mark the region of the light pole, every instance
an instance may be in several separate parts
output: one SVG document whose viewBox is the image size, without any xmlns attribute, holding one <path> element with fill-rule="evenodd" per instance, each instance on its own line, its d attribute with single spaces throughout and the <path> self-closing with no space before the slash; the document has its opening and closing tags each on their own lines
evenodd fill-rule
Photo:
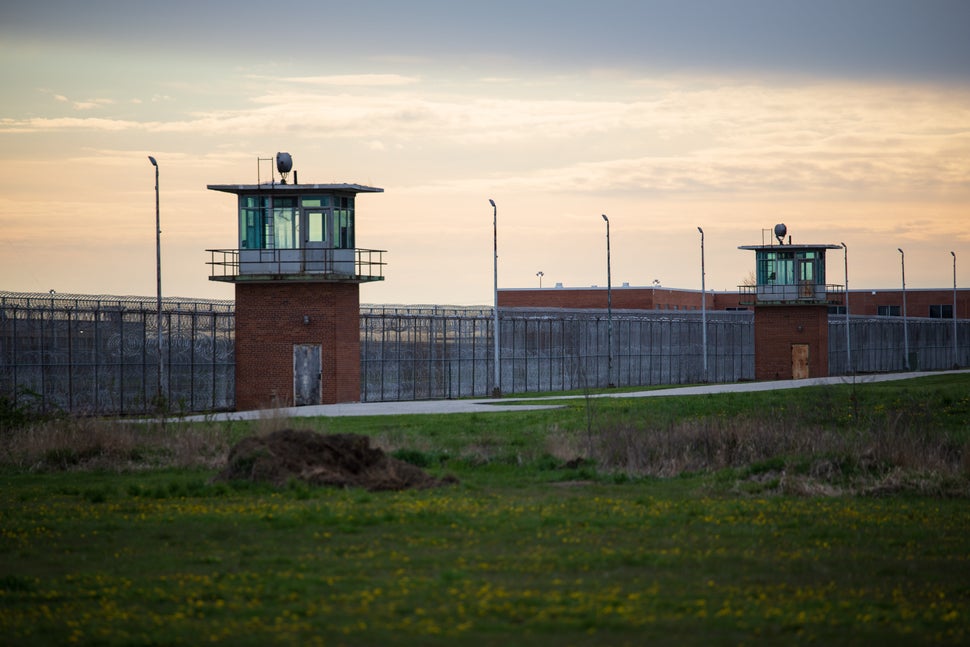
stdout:
<svg viewBox="0 0 970 647">
<path fill-rule="evenodd" d="M 847 247 L 845 243 L 841 242 L 844 252 L 845 292 L 845 317 L 846 337 L 847 371 L 850 375 L 853 373 L 851 357 L 849 307 L 849 293 L 848 276 L 847 253 Z"/>
<path fill-rule="evenodd" d="M 155 194 L 156 230 L 156 255 L 157 319 L 156 323 L 157 335 L 157 406 L 161 406 L 163 394 L 162 327 L 162 297 L 161 278 L 160 225 L 159 196 L 159 169 L 157 160 L 149 154 L 148 158 L 155 170 Z"/>
<path fill-rule="evenodd" d="M 542 286 L 542 279 L 544 275 L 544 271 L 538 271 L 536 275 L 538 277 L 539 281 L 539 287 L 541 290 Z"/>
<path fill-rule="evenodd" d="M 501 397 L 500 374 L 499 335 L 498 287 L 497 236 L 497 207 L 493 199 L 489 199 L 489 203 L 493 208 L 493 274 L 494 296 L 493 317 L 494 315 L 493 331 L 494 353 L 494 384 L 492 393 L 492 397 L 496 398 Z"/>
<path fill-rule="evenodd" d="M 610 238 L 610 223 L 608 217 L 604 214 L 601 215 L 606 224 L 607 269 L 608 321 L 608 387 L 615 386 L 613 379 L 613 368 L 612 339 L 613 335 L 612 324 L 612 300 L 611 277 Z"/>
<path fill-rule="evenodd" d="M 704 245 L 704 233 L 702 228 L 698 225 L 697 229 L 700 234 L 701 252 L 702 296 L 702 342 L 703 364 L 703 381 L 708 382 L 707 334 L 706 323 L 706 299 Z"/>
<path fill-rule="evenodd" d="M 956 258 L 955 251 L 950 252 L 953 259 L 953 310 L 952 314 L 953 318 L 953 340 L 954 362 L 954 368 L 958 368 L 959 364 L 957 334 L 958 330 L 957 323 L 957 289 Z"/>
<path fill-rule="evenodd" d="M 904 343 L 904 368 L 908 371 L 910 370 L 909 353 L 907 317 L 906 289 L 905 278 L 905 256 L 902 248 L 897 248 L 901 255 L 902 294 L 902 307 L 903 321 Z"/>
</svg>

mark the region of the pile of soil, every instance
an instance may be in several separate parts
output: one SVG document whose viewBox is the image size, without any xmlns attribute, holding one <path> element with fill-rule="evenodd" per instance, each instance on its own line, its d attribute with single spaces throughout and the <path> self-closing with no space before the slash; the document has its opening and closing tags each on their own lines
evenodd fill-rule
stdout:
<svg viewBox="0 0 970 647">
<path fill-rule="evenodd" d="M 371 447 L 369 437 L 350 434 L 321 434 L 308 430 L 296 430 L 286 429 L 263 436 L 246 437 L 230 450 L 226 467 L 215 477 L 215 481 L 245 480 L 269 483 L 281 488 L 296 479 L 317 486 L 358 487 L 373 491 L 429 488 L 458 482 L 454 477 L 435 478 L 413 465 L 386 455 L 381 449 Z"/>
</svg>

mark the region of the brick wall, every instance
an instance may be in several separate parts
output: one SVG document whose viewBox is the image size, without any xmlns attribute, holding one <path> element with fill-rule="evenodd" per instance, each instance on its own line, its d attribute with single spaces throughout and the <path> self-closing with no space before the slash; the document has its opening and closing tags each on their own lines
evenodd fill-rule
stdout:
<svg viewBox="0 0 970 647">
<path fill-rule="evenodd" d="M 608 291 L 606 287 L 588 288 L 499 289 L 498 299 L 500 307 L 590 309 L 606 309 L 608 304 Z M 612 307 L 617 310 L 628 309 L 653 310 L 701 310 L 701 299 L 699 291 L 647 287 L 613 286 L 612 291 Z M 714 297 L 709 294 L 707 306 L 713 310 Z"/>
<path fill-rule="evenodd" d="M 740 309 L 749 310 L 753 308 L 749 305 L 740 305 L 741 296 L 739 292 L 715 292 L 713 295 L 713 310 L 733 310 Z"/>
<path fill-rule="evenodd" d="M 499 303 L 500 307 L 603 309 L 607 308 L 607 290 L 603 285 L 595 288 L 508 288 L 499 290 Z M 614 287 L 612 296 L 614 309 L 700 310 L 700 291 L 670 288 L 636 287 Z M 902 305 L 902 291 L 898 289 L 854 290 L 849 292 L 850 312 L 854 315 L 877 315 L 879 305 Z M 907 289 L 907 314 L 911 317 L 928 317 L 931 305 L 949 305 L 953 303 L 953 289 Z M 708 294 L 707 308 L 711 310 L 748 309 L 752 307 L 739 305 L 740 297 L 739 292 L 714 292 Z M 957 295 L 957 319 L 970 319 L 970 289 L 960 288 Z M 838 294 L 834 296 L 841 305 L 843 296 Z"/>
<path fill-rule="evenodd" d="M 828 375 L 828 321 L 827 306 L 764 306 L 754 308 L 755 364 L 755 380 L 792 379 L 792 344 L 805 344 L 809 345 L 809 377 L 823 377 Z"/>
<path fill-rule="evenodd" d="M 241 410 L 278 406 L 293 406 L 293 346 L 300 344 L 320 344 L 322 366 L 321 403 L 354 402 L 360 400 L 360 343 L 359 286 L 355 284 L 333 283 L 280 283 L 237 283 L 235 287 L 236 319 L 235 323 L 236 409 Z M 304 324 L 304 316 L 310 319 Z"/>
<path fill-rule="evenodd" d="M 898 306 L 902 316 L 902 290 L 880 290 L 849 290 L 849 303 L 850 313 L 854 315 L 873 315 L 877 314 L 879 306 Z M 907 317 L 930 317 L 930 305 L 953 305 L 953 291 L 942 289 L 908 289 L 906 295 Z M 970 318 L 970 290 L 960 289 L 957 295 L 957 309 L 956 318 L 961 319 Z"/>
</svg>

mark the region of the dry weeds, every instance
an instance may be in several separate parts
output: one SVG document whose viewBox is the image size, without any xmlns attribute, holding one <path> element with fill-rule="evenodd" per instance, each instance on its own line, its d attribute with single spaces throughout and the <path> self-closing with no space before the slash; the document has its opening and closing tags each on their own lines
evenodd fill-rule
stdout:
<svg viewBox="0 0 970 647">
<path fill-rule="evenodd" d="M 855 425 L 827 421 L 826 403 L 815 403 L 816 422 L 805 423 L 811 416 L 764 412 L 747 416 L 700 416 L 663 422 L 598 419 L 595 425 L 583 430 L 554 426 L 546 430 L 543 442 L 514 448 L 514 456 L 499 429 L 454 449 L 452 457 L 475 465 L 511 459 L 527 467 L 550 456 L 565 465 L 582 463 L 602 473 L 631 476 L 673 477 L 691 473 L 733 473 L 735 482 L 726 489 L 742 492 L 819 496 L 854 494 L 877 496 L 904 493 L 924 495 L 970 497 L 970 454 L 962 437 L 933 424 L 922 403 L 903 403 L 900 408 L 861 419 L 854 413 Z M 227 462 L 231 445 L 240 432 L 229 425 L 212 423 L 139 423 L 81 418 L 40 420 L 16 429 L 0 429 L 0 465 L 28 471 L 69 470 L 126 471 L 165 468 L 221 469 Z M 426 454 L 447 453 L 434 438 L 389 427 L 374 436 L 374 447 L 388 453 L 404 450 Z M 256 422 L 249 434 L 265 438 L 292 424 L 281 412 L 272 412 Z M 313 420 L 317 428 L 327 423 Z"/>
<path fill-rule="evenodd" d="M 81 418 L 71 418 L 40 422 L 17 429 L 4 431 L 0 452 L 0 464 L 22 470 L 37 471 L 84 469 L 89 470 L 128 471 L 163 467 L 212 469 L 224 465 L 229 449 L 229 431 L 224 427 L 213 424 L 141 424 Z"/>
<path fill-rule="evenodd" d="M 881 495 L 904 492 L 936 496 L 970 496 L 970 456 L 963 445 L 944 432 L 927 430 L 917 423 L 907 422 L 904 415 L 887 416 L 885 424 L 862 429 L 836 429 L 822 426 L 802 427 L 782 418 L 699 418 L 682 420 L 662 426 L 619 424 L 605 424 L 594 432 L 591 444 L 584 435 L 555 430 L 548 437 L 550 455 L 558 457 L 581 456 L 595 462 L 600 469 L 630 475 L 668 478 L 690 473 L 736 470 L 744 484 L 734 489 L 762 492 L 767 491 L 796 495 L 827 496 L 842 494 Z"/>
</svg>

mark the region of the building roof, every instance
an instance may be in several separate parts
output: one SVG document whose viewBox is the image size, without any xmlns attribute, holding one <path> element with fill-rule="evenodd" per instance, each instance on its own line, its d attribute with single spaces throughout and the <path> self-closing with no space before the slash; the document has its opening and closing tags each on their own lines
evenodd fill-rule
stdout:
<svg viewBox="0 0 970 647">
<path fill-rule="evenodd" d="M 738 249 L 747 250 L 766 250 L 789 251 L 809 251 L 823 249 L 842 249 L 842 245 L 826 244 L 787 244 L 783 245 L 777 244 L 768 244 L 766 245 L 748 245 L 738 246 Z"/>
<path fill-rule="evenodd" d="M 238 195 L 251 194 L 298 195 L 316 192 L 373 193 L 379 193 L 384 192 L 382 188 L 366 186 L 354 183 L 305 184 L 262 183 L 264 184 L 211 184 L 206 186 L 210 190 L 232 193 Z"/>
</svg>

